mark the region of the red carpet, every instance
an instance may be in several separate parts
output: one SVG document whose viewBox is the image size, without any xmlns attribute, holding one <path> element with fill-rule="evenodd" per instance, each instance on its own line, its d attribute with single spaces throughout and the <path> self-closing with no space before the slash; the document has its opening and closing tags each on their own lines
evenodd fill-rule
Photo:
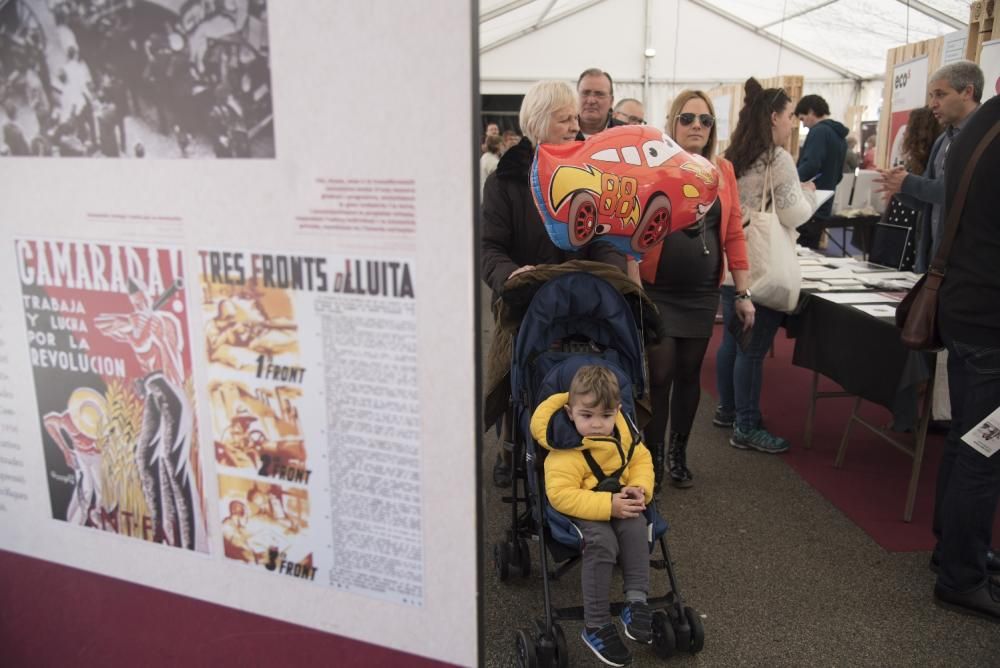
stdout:
<svg viewBox="0 0 1000 668">
<path fill-rule="evenodd" d="M 429 668 L 446 664 L 276 620 L 0 550 L 0 644 L 0 666 L 141 666 L 153 668 L 173 666 L 227 667 L 232 666 L 409 666 Z"/>
<path fill-rule="evenodd" d="M 929 434 L 911 523 L 902 520 L 912 460 L 860 425 L 853 425 L 843 467 L 836 470 L 833 463 L 853 402 L 852 398 L 823 399 L 818 401 L 811 450 L 803 447 L 812 371 L 791 365 L 794 341 L 786 338 L 783 329 L 775 339 L 775 358 L 766 358 L 761 407 L 768 430 L 792 441 L 792 451 L 780 457 L 800 476 L 885 549 L 891 551 L 930 551 L 934 544 L 931 526 L 936 476 L 944 436 Z M 706 392 L 705 401 L 713 401 L 716 396 L 715 357 L 722 329 L 717 325 L 702 369 L 702 385 Z M 862 404 L 861 415 L 874 424 L 887 424 L 890 420 L 890 411 L 866 402 Z M 833 382 L 821 378 L 820 390 L 840 390 Z M 999 513 L 993 534 L 1000 537 L 1000 517 Z M 899 440 L 908 441 L 911 435 L 901 434 Z"/>
</svg>

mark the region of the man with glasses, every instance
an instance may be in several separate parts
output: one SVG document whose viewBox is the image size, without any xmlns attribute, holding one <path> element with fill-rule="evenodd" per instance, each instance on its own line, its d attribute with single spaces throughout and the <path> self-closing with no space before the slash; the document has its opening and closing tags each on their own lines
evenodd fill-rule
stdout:
<svg viewBox="0 0 1000 668">
<path fill-rule="evenodd" d="M 817 95 L 807 95 L 800 99 L 795 109 L 795 114 L 809 131 L 799 156 L 797 167 L 800 181 L 814 183 L 818 190 L 834 190 L 842 178 L 844 161 L 846 156 L 848 128 L 841 123 L 829 118 L 830 108 L 825 99 Z M 821 219 L 829 218 L 832 213 L 832 198 L 817 209 L 812 219 L 798 228 L 800 235 L 798 240 L 801 245 L 812 248 L 818 248 L 823 229 Z"/>
<path fill-rule="evenodd" d="M 612 118 L 624 124 L 631 125 L 645 125 L 644 112 L 644 108 L 641 102 L 632 98 L 624 98 L 617 103 L 612 114 Z"/>
<path fill-rule="evenodd" d="M 610 75 L 599 68 L 591 68 L 584 71 L 578 79 L 577 90 L 579 98 L 579 122 L 580 130 L 577 136 L 577 140 L 583 140 L 609 127 L 619 126 L 625 124 L 612 116 L 611 111 L 613 100 L 613 83 Z"/>
</svg>

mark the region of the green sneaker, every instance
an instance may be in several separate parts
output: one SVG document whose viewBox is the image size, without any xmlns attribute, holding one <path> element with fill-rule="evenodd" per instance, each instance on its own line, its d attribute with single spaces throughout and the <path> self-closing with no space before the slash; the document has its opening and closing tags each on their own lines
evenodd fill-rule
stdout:
<svg viewBox="0 0 1000 668">
<path fill-rule="evenodd" d="M 730 439 L 730 446 L 739 449 L 751 449 L 770 454 L 786 453 L 790 448 L 790 443 L 785 439 L 771 434 L 762 428 L 744 431 L 736 426 Z"/>
</svg>

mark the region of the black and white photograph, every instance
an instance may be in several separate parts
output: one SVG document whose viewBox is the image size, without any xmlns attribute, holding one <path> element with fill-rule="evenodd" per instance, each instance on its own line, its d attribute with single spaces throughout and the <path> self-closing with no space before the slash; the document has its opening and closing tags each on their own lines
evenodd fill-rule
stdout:
<svg viewBox="0 0 1000 668">
<path fill-rule="evenodd" d="M 0 157 L 209 158 L 275 158 L 267 0 L 0 0 Z"/>
</svg>

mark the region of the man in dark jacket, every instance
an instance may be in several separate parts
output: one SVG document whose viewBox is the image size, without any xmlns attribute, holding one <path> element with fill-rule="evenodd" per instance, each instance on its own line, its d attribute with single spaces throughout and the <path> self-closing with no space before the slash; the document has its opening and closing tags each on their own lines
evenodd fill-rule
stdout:
<svg viewBox="0 0 1000 668">
<path fill-rule="evenodd" d="M 842 177 L 847 148 L 846 137 L 849 129 L 839 122 L 829 118 L 830 110 L 827 102 L 819 95 L 806 95 L 796 104 L 795 113 L 809 131 L 805 143 L 800 152 L 797 167 L 800 181 L 814 183 L 817 190 L 834 190 Z M 832 211 L 832 198 L 817 209 L 812 219 L 798 228 L 800 233 L 799 244 L 817 249 L 822 232 L 822 225 L 818 219 L 830 218 Z"/>
<path fill-rule="evenodd" d="M 946 276 L 940 290 L 938 314 L 941 334 L 948 350 L 948 375 L 952 420 L 938 474 L 933 530 L 938 540 L 931 561 L 931 568 L 939 573 L 934 591 L 935 601 L 948 608 L 1000 622 L 1000 557 L 991 551 L 992 530 L 1000 492 L 1000 455 L 975 446 L 961 439 L 966 433 L 982 439 L 979 426 L 1000 406 L 1000 275 L 996 269 L 1000 261 L 1000 160 L 1000 134 L 992 139 L 975 167 L 946 266 Z M 945 210 L 959 205 L 955 200 L 963 173 L 979 143 L 1000 123 L 1000 95 L 983 104 L 952 143 L 945 162 Z"/>
</svg>

